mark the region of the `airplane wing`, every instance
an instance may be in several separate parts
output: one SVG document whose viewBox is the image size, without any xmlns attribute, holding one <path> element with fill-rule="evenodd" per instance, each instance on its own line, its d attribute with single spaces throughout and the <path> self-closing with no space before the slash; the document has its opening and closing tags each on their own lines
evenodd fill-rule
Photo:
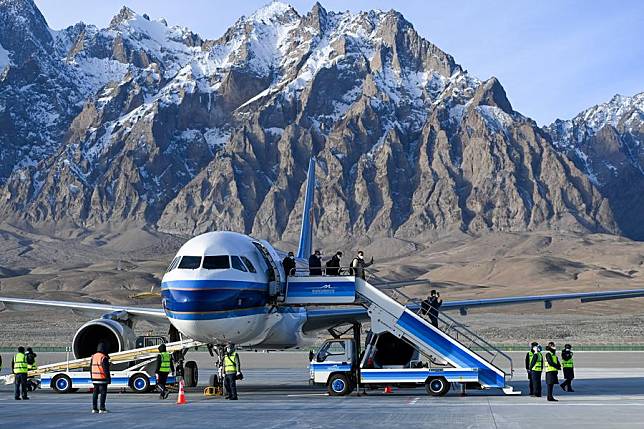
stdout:
<svg viewBox="0 0 644 429">
<path fill-rule="evenodd" d="M 592 292 L 523 296 L 494 298 L 470 300 L 445 301 L 441 307 L 441 311 L 450 311 L 459 310 L 462 315 L 466 315 L 468 310 L 472 308 L 543 302 L 546 309 L 551 309 L 553 301 L 574 300 L 579 299 L 582 303 L 621 299 L 644 297 L 644 289 L 635 289 L 631 290 Z M 304 334 L 349 323 L 366 321 L 369 317 L 366 308 L 357 306 L 338 309 L 307 309 L 307 320 L 303 327 Z M 411 309 L 418 309 L 420 303 L 413 301 L 407 305 Z"/>
<path fill-rule="evenodd" d="M 19 310 L 29 307 L 47 307 L 68 309 L 78 314 L 94 316 L 100 316 L 111 313 L 120 313 L 139 320 L 145 320 L 153 322 L 168 321 L 162 308 L 153 308 L 122 306 L 105 304 L 78 302 L 41 300 L 17 298 L 0 297 L 0 301 L 7 309 Z"/>
</svg>

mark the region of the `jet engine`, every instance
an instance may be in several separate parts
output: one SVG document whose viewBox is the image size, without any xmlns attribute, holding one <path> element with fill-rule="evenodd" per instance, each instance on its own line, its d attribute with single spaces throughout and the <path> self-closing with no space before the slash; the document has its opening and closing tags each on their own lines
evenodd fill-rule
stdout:
<svg viewBox="0 0 644 429">
<path fill-rule="evenodd" d="M 83 358 L 88 357 L 95 353 L 99 343 L 105 343 L 107 353 L 113 353 L 134 348 L 136 344 L 136 337 L 132 329 L 125 324 L 119 321 L 111 319 L 98 319 L 87 322 L 79 329 L 74 336 L 72 344 L 73 352 L 76 358 Z"/>
</svg>

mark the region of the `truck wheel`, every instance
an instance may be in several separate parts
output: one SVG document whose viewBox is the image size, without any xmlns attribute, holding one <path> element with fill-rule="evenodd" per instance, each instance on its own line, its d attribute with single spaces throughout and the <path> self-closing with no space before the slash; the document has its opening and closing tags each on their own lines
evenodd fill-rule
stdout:
<svg viewBox="0 0 644 429">
<path fill-rule="evenodd" d="M 443 396 L 447 394 L 450 389 L 450 384 L 445 378 L 441 377 L 435 377 L 437 378 L 432 378 L 427 381 L 425 386 L 427 393 L 433 396 Z"/>
<path fill-rule="evenodd" d="M 54 377 L 51 383 L 52 389 L 58 393 L 68 393 L 72 391 L 72 382 L 69 376 L 63 374 L 59 374 Z"/>
<path fill-rule="evenodd" d="M 184 381 L 186 387 L 196 387 L 198 383 L 198 367 L 196 361 L 187 361 L 184 366 Z"/>
<path fill-rule="evenodd" d="M 136 373 L 130 377 L 129 384 L 132 391 L 136 393 L 146 393 L 150 388 L 150 381 L 147 375 L 143 373 Z"/>
<path fill-rule="evenodd" d="M 348 377 L 344 374 L 333 374 L 330 378 L 327 384 L 327 388 L 330 396 L 343 396 L 348 394 L 352 391 L 352 387 L 351 382 Z"/>
</svg>

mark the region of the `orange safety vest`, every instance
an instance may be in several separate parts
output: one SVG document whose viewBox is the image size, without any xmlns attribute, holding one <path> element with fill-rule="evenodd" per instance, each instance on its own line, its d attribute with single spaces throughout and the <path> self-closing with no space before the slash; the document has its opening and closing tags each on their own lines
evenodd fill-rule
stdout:
<svg viewBox="0 0 644 429">
<path fill-rule="evenodd" d="M 103 361 L 108 357 L 103 353 L 98 352 L 92 355 L 91 362 L 91 376 L 92 380 L 100 381 L 104 381 L 108 379 L 109 374 L 104 371 L 103 365 Z"/>
</svg>

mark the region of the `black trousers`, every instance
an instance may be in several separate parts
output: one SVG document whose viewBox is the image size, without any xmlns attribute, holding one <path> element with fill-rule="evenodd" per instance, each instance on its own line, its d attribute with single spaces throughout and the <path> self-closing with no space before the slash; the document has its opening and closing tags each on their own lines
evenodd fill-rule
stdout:
<svg viewBox="0 0 644 429">
<path fill-rule="evenodd" d="M 166 386 L 168 375 L 169 373 L 164 372 L 160 372 L 156 374 L 157 378 L 157 385 L 161 393 L 165 393 L 167 389 L 166 390 Z"/>
<path fill-rule="evenodd" d="M 532 380 L 532 374 L 531 376 L 532 371 L 528 370 L 527 372 L 529 391 L 529 395 L 531 396 L 534 394 Z"/>
<path fill-rule="evenodd" d="M 535 396 L 540 397 L 542 393 L 542 388 L 541 381 L 542 371 L 531 371 L 531 375 L 532 379 L 531 378 L 532 391 Z"/>
<path fill-rule="evenodd" d="M 224 382 L 224 386 L 226 391 L 226 398 L 237 398 L 236 379 L 236 374 L 225 374 Z"/>
<path fill-rule="evenodd" d="M 565 379 L 561 386 L 564 391 L 569 390 L 567 391 L 571 391 L 572 387 L 571 382 L 572 384 L 572 379 Z"/>
<path fill-rule="evenodd" d="M 108 385 L 105 383 L 94 383 L 93 385 L 94 387 L 92 399 L 93 410 L 106 410 L 105 406 L 107 393 L 107 389 Z M 100 393 L 100 409 L 97 405 Z"/>
<path fill-rule="evenodd" d="M 21 373 L 19 374 L 15 374 L 14 389 L 14 395 L 16 400 L 20 398 L 24 399 L 28 397 L 27 394 L 27 378 L 28 378 L 26 373 Z"/>
<path fill-rule="evenodd" d="M 550 399 L 554 399 L 553 394 L 553 392 L 554 384 L 548 383 L 547 386 L 547 398 Z"/>
</svg>

